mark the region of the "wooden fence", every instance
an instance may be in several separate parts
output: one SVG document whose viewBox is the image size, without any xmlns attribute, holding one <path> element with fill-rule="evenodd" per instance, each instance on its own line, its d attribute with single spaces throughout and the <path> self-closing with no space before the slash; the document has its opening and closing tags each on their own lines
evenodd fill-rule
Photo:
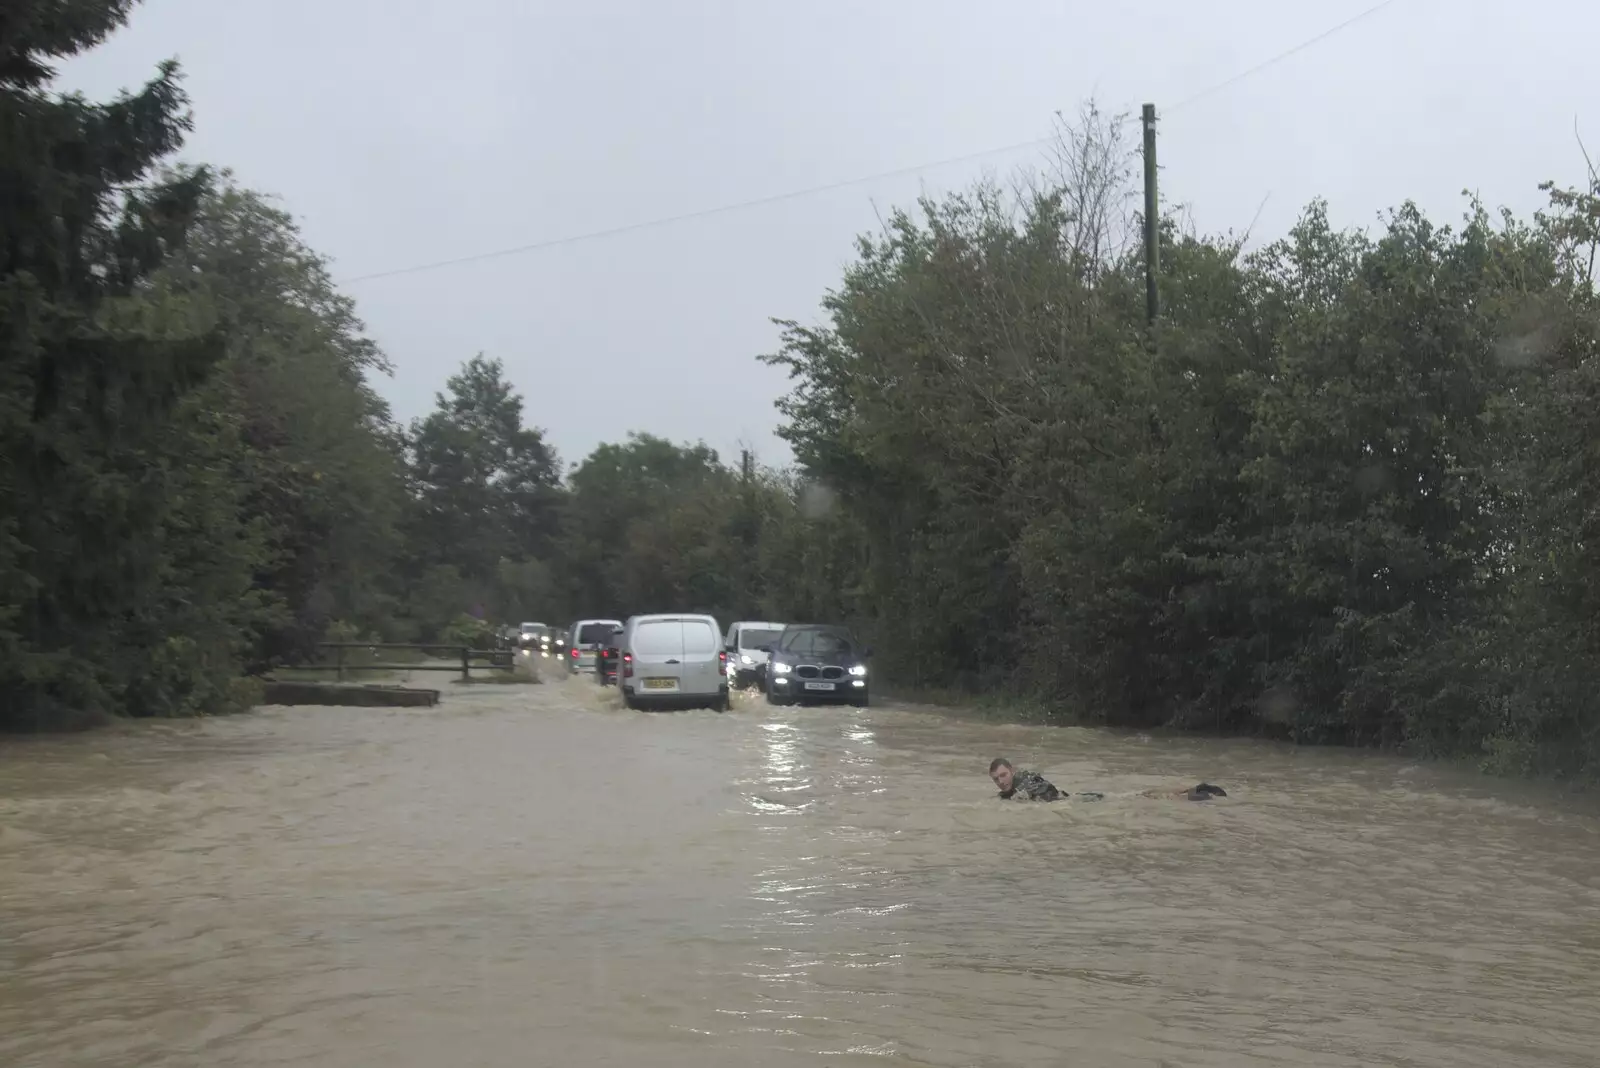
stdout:
<svg viewBox="0 0 1600 1068">
<path fill-rule="evenodd" d="M 362 671 L 441 671 L 461 674 L 462 681 L 470 681 L 472 669 L 509 672 L 513 670 L 516 651 L 507 649 L 481 650 L 459 645 L 346 642 L 324 642 L 317 645 L 320 650 L 334 652 L 333 663 L 294 666 L 297 671 L 334 671 L 338 681 L 344 681 L 347 672 Z M 452 662 L 443 664 L 412 663 L 348 662 L 348 651 L 354 649 L 368 650 L 374 653 L 380 650 L 411 651 L 434 655 Z"/>
</svg>

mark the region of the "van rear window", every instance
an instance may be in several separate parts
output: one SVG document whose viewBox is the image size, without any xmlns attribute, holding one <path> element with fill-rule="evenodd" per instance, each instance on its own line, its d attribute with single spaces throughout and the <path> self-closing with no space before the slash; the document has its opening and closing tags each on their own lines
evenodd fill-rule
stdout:
<svg viewBox="0 0 1600 1068">
<path fill-rule="evenodd" d="M 647 621 L 639 624 L 635 629 L 632 639 L 633 650 L 642 655 L 675 655 L 683 653 L 683 626 L 678 620 L 670 621 Z"/>
<path fill-rule="evenodd" d="M 717 636 L 711 625 L 702 620 L 685 620 L 682 624 L 684 650 L 686 654 L 703 655 L 715 653 L 719 648 Z"/>
<path fill-rule="evenodd" d="M 576 640 L 578 644 L 583 645 L 601 643 L 609 640 L 616 626 L 611 623 L 586 623 L 580 627 Z"/>
<path fill-rule="evenodd" d="M 741 648 L 752 649 L 776 644 L 782 632 L 777 630 L 770 630 L 747 628 L 741 630 L 739 634 L 739 644 Z"/>
</svg>

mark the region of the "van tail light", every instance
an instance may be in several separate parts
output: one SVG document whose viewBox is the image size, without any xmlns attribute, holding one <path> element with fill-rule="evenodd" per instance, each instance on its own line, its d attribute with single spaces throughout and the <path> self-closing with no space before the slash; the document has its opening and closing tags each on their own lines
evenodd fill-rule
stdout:
<svg viewBox="0 0 1600 1068">
<path fill-rule="evenodd" d="M 624 666 L 624 673 L 626 677 L 633 677 L 632 657 L 630 653 L 624 653 L 622 658 Z"/>
<path fill-rule="evenodd" d="M 580 653 L 578 648 L 575 647 L 570 650 L 570 654 L 572 658 L 576 659 L 579 657 Z"/>
<path fill-rule="evenodd" d="M 727 670 L 728 655 L 726 651 L 719 652 L 719 673 L 726 676 Z"/>
</svg>

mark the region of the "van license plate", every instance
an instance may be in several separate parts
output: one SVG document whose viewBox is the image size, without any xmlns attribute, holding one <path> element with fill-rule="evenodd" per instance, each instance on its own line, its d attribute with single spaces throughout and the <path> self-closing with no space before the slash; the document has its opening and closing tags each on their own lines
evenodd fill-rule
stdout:
<svg viewBox="0 0 1600 1068">
<path fill-rule="evenodd" d="M 677 680 L 672 678 L 648 678 L 642 681 L 645 689 L 654 690 L 675 690 L 677 687 Z"/>
<path fill-rule="evenodd" d="M 830 692 L 835 690 L 835 684 L 831 682 L 807 682 L 804 689 L 815 691 L 828 691 Z"/>
</svg>

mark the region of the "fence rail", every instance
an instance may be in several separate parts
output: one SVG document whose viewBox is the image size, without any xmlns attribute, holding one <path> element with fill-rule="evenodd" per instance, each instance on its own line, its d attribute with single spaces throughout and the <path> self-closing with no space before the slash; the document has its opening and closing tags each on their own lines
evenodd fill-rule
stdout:
<svg viewBox="0 0 1600 1068">
<path fill-rule="evenodd" d="M 337 681 L 344 681 L 346 671 L 437 671 L 459 673 L 464 681 L 470 681 L 472 669 L 508 672 L 514 670 L 515 650 L 483 650 L 459 645 L 439 644 L 346 642 L 317 642 L 318 650 L 335 652 L 335 662 L 330 664 L 296 665 L 295 671 L 335 671 Z M 412 651 L 448 655 L 441 657 L 455 662 L 447 664 L 388 663 L 374 662 L 347 663 L 347 651 L 351 649 L 397 651 Z"/>
</svg>

